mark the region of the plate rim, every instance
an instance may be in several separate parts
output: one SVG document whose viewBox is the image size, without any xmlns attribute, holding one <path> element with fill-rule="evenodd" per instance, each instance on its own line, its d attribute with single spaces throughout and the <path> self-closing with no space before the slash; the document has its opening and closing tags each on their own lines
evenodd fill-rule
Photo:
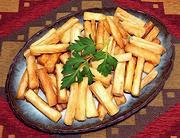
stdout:
<svg viewBox="0 0 180 138">
<path fill-rule="evenodd" d="M 90 132 L 95 131 L 111 126 L 124 120 L 131 116 L 140 110 L 144 107 L 157 96 L 158 93 L 160 92 L 164 85 L 167 79 L 168 79 L 173 67 L 175 55 L 175 48 L 171 41 L 172 41 L 172 35 L 171 35 L 166 27 L 160 20 L 153 16 L 142 11 L 133 9 L 134 8 L 125 8 L 121 6 L 112 6 L 114 7 L 95 8 L 88 9 L 84 10 L 80 10 L 76 12 L 72 13 L 57 20 L 53 24 L 46 26 L 42 29 L 36 33 L 29 39 L 25 42 L 24 46 L 22 47 L 13 59 L 12 64 L 11 64 L 8 72 L 6 81 L 5 86 L 5 92 L 7 99 L 7 101 L 14 115 L 22 122 L 29 127 L 33 128 L 34 129 L 39 130 L 46 133 L 53 134 L 77 134 Z M 47 30 L 51 28 L 60 22 L 60 21 L 65 19 L 76 15 L 81 13 L 82 12 L 94 10 L 108 10 L 118 8 L 116 7 L 120 7 L 126 10 L 128 10 L 141 13 L 152 18 L 162 25 L 164 27 L 165 31 L 170 38 L 169 43 L 170 43 L 170 47 L 172 47 L 172 53 L 171 57 L 169 61 L 168 68 L 164 71 L 168 71 L 167 72 L 162 74 L 164 76 L 160 76 L 163 78 L 161 82 L 157 88 L 144 102 L 133 109 L 131 110 L 127 113 L 113 120 L 102 124 L 102 123 L 95 127 L 81 128 L 73 130 L 54 130 L 53 131 L 42 127 L 39 127 L 29 121 L 24 119 L 15 109 L 13 104 L 11 100 L 11 97 L 9 91 L 9 85 L 11 73 L 16 61 L 17 61 L 17 58 L 24 48 L 31 42 L 33 38 Z"/>
</svg>

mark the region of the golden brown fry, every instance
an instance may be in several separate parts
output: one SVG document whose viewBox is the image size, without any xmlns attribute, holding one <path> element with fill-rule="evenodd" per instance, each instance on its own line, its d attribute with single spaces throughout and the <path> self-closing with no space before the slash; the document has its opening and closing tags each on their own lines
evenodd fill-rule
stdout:
<svg viewBox="0 0 180 138">
<path fill-rule="evenodd" d="M 109 33 L 107 34 L 112 34 L 110 27 L 106 19 L 104 21 L 103 19 L 103 23 L 105 30 Z"/>
<path fill-rule="evenodd" d="M 131 92 L 133 81 L 134 74 L 135 70 L 136 63 L 136 59 L 134 56 L 127 64 L 125 81 L 124 90 L 129 93 Z"/>
<path fill-rule="evenodd" d="M 55 44 L 57 45 L 53 44 L 55 45 L 46 45 L 36 46 L 30 47 L 30 48 L 32 55 L 36 55 L 43 54 L 53 53 L 66 52 L 67 50 L 67 46 L 68 48 L 69 44 Z"/>
<path fill-rule="evenodd" d="M 119 18 L 116 16 L 114 16 L 113 19 L 114 22 L 122 36 L 122 37 L 126 39 L 128 36 L 128 34 L 123 28 L 119 21 Z"/>
<path fill-rule="evenodd" d="M 142 37 L 145 33 L 145 28 L 132 23 L 125 21 L 121 22 L 120 22 L 124 30 L 125 30 L 130 34 L 134 35 L 138 37 Z"/>
<path fill-rule="evenodd" d="M 103 120 L 107 113 L 107 111 L 105 107 L 99 102 L 98 105 L 98 110 L 97 108 L 98 112 L 98 118 L 102 121 Z M 113 100 L 113 96 L 111 92 L 112 89 L 112 85 L 108 85 L 110 86 L 106 89 L 106 91 L 109 95 L 111 99 L 112 100 Z"/>
<path fill-rule="evenodd" d="M 80 82 L 79 87 L 78 96 L 78 100 L 76 106 L 77 104 L 76 108 L 75 119 L 79 121 L 84 121 L 86 118 L 86 99 L 88 84 L 88 77 L 84 77 L 82 81 Z"/>
<path fill-rule="evenodd" d="M 105 87 L 109 86 L 110 83 L 112 78 L 112 75 L 110 74 L 106 77 L 104 76 L 95 69 L 90 67 L 90 69 L 93 75 L 94 75 L 93 79 L 97 81 L 101 81 L 102 83 Z"/>
<path fill-rule="evenodd" d="M 122 37 L 117 27 L 114 23 L 112 19 L 110 18 L 112 17 L 107 16 L 107 21 L 110 27 L 112 34 L 112 35 L 116 41 L 118 45 L 122 48 L 124 48 L 123 41 L 122 42 Z"/>
<path fill-rule="evenodd" d="M 104 29 L 103 22 L 101 19 L 98 24 L 97 31 L 96 44 L 96 49 L 102 49 L 104 47 L 103 43 L 104 33 Z"/>
<path fill-rule="evenodd" d="M 51 44 L 55 44 L 59 42 L 60 40 L 58 34 L 56 32 L 54 33 L 49 37 L 48 36 L 45 40 L 38 44 L 38 46 L 44 45 L 45 44 L 50 45 Z"/>
<path fill-rule="evenodd" d="M 95 43 L 96 39 L 96 24 L 95 20 L 91 20 L 92 33 L 92 38 L 94 41 Z"/>
<path fill-rule="evenodd" d="M 133 56 L 146 58 L 144 59 L 146 60 L 153 63 L 158 64 L 160 63 L 160 55 L 154 54 L 154 53 L 147 50 L 143 49 L 139 47 L 137 47 L 131 44 L 127 44 L 125 48 L 125 51 L 128 52 L 132 53 L 133 55 Z"/>
<path fill-rule="evenodd" d="M 113 41 L 112 48 L 110 54 L 112 55 L 116 54 L 115 53 L 116 41 Z"/>
<path fill-rule="evenodd" d="M 156 54 L 161 54 L 159 55 L 164 54 L 162 53 L 166 51 L 166 50 L 163 46 L 152 42 L 150 42 L 141 38 L 140 38 L 133 36 L 130 38 L 130 43 L 136 45 L 136 46 L 150 51 L 155 53 Z"/>
<path fill-rule="evenodd" d="M 47 69 L 48 73 L 53 73 L 55 68 L 55 66 L 59 59 L 60 53 L 53 53 L 55 54 L 51 54 L 48 60 L 45 64 L 45 68 Z"/>
<path fill-rule="evenodd" d="M 151 31 L 154 26 L 153 22 L 149 21 L 145 23 L 147 24 L 144 25 L 145 30 L 145 34 L 144 34 L 143 38 L 147 36 L 147 34 Z"/>
<path fill-rule="evenodd" d="M 113 83 L 112 91 L 113 95 L 120 96 L 124 95 L 124 91 L 123 93 L 124 88 L 124 84 L 125 72 L 126 62 L 119 62 L 117 65 L 116 70 L 115 68 Z"/>
<path fill-rule="evenodd" d="M 55 70 L 56 74 L 57 83 L 58 95 L 58 103 L 67 103 L 68 102 L 68 98 L 67 91 L 64 87 L 64 89 L 61 89 L 61 85 L 63 77 L 62 71 L 63 69 L 63 65 L 61 64 L 56 64 L 56 72 Z"/>
<path fill-rule="evenodd" d="M 152 30 L 149 32 L 145 38 L 145 40 L 150 41 L 151 41 L 157 37 L 160 31 L 155 25 Z"/>
<path fill-rule="evenodd" d="M 97 20 L 97 21 L 105 19 L 106 17 L 104 14 L 100 13 L 88 12 L 84 12 L 84 17 L 83 15 L 84 20 Z"/>
<path fill-rule="evenodd" d="M 158 74 L 158 73 L 154 68 L 151 72 L 144 77 L 141 83 L 141 89 L 151 82 L 151 81 L 155 79 Z"/>
<path fill-rule="evenodd" d="M 36 41 L 32 44 L 31 45 L 30 47 L 40 45 L 45 44 L 47 43 L 44 43 L 46 39 L 50 38 L 52 35 L 56 33 L 56 29 L 54 28 L 51 29 L 43 36 L 38 40 Z M 46 40 L 46 42 L 47 42 L 47 41 Z"/>
<path fill-rule="evenodd" d="M 45 67 L 40 64 L 37 64 L 37 69 L 40 69 Z"/>
<path fill-rule="evenodd" d="M 125 53 L 124 49 L 123 49 L 118 46 L 116 46 L 114 51 L 114 55 L 117 55 Z"/>
<path fill-rule="evenodd" d="M 56 93 L 53 87 L 53 84 L 50 77 L 49 76 L 46 69 L 44 68 L 40 69 L 39 69 L 36 71 L 39 79 L 41 83 L 42 88 L 46 96 L 49 106 L 53 106 L 57 104 L 57 97 L 55 93 Z"/>
<path fill-rule="evenodd" d="M 153 64 L 149 62 L 145 62 L 143 70 L 145 73 L 149 73 L 153 70 L 154 66 Z"/>
<path fill-rule="evenodd" d="M 86 117 L 90 118 L 93 117 L 97 117 L 98 115 L 98 114 L 95 103 L 94 98 L 91 91 L 90 90 L 88 86 L 86 96 L 86 109 L 85 107 L 86 111 Z"/>
<path fill-rule="evenodd" d="M 58 94 L 57 91 L 57 83 L 56 76 L 53 74 L 49 74 L 49 76 L 51 79 L 53 87 L 53 89 L 56 95 Z"/>
<path fill-rule="evenodd" d="M 109 43 L 110 35 L 104 27 L 104 29 L 103 42 L 104 47 L 105 46 Z"/>
<path fill-rule="evenodd" d="M 88 37 L 88 39 L 90 34 L 92 37 L 92 29 L 91 22 L 89 21 L 85 21 L 84 23 L 85 37 Z"/>
<path fill-rule="evenodd" d="M 16 98 L 22 100 L 24 99 L 24 93 L 25 93 L 28 86 L 28 75 L 27 68 L 24 72 L 22 77 L 19 83 L 18 88 L 17 94 Z"/>
<path fill-rule="evenodd" d="M 113 47 L 113 37 L 111 35 L 108 40 L 108 43 L 104 45 L 108 45 L 107 46 L 107 51 L 110 55 Z M 106 49 L 103 49 L 103 51 L 106 50 Z"/>
<path fill-rule="evenodd" d="M 70 94 L 69 99 L 67 106 L 67 109 L 65 114 L 64 123 L 67 125 L 72 125 L 72 124 L 74 120 L 76 109 L 77 104 L 78 92 L 79 92 L 78 89 L 78 83 L 73 83 L 70 87 L 70 92 L 71 90 Z"/>
<path fill-rule="evenodd" d="M 61 113 L 54 109 L 50 107 L 49 107 L 47 103 L 42 100 L 44 99 L 42 99 L 36 94 L 35 93 L 33 90 L 29 89 L 25 94 L 25 98 L 40 111 L 50 119 L 55 122 L 57 122 L 61 117 Z"/>
<path fill-rule="evenodd" d="M 42 65 L 46 65 L 45 64 L 48 60 L 50 57 L 50 55 L 48 54 L 44 54 L 40 55 L 37 59 L 37 62 Z"/>
<path fill-rule="evenodd" d="M 28 50 L 25 50 L 24 55 L 25 58 L 28 58 L 31 54 L 30 49 L 26 49 Z"/>
<path fill-rule="evenodd" d="M 30 89 L 34 89 L 39 87 L 39 82 L 38 78 L 36 74 L 37 64 L 35 62 L 35 57 L 33 56 L 29 56 L 27 59 L 27 65 L 28 79 L 28 86 Z"/>
<path fill-rule="evenodd" d="M 155 38 L 155 40 L 154 38 L 152 42 L 158 44 L 162 43 L 161 42 L 158 38 Z"/>
<path fill-rule="evenodd" d="M 103 60 L 99 60 L 97 61 L 91 61 L 90 64 L 92 67 L 92 68 L 97 69 L 99 65 L 103 62 Z"/>
<path fill-rule="evenodd" d="M 58 104 L 55 106 L 58 111 L 61 112 L 67 108 L 67 104 Z"/>
<path fill-rule="evenodd" d="M 74 25 L 73 26 L 71 29 L 71 34 L 70 32 L 71 38 L 71 43 L 75 43 L 75 40 L 79 40 L 78 36 L 82 35 L 81 34 L 82 29 L 83 31 L 83 25 L 82 24 L 78 22 L 79 23 L 77 23 Z"/>
<path fill-rule="evenodd" d="M 72 55 L 68 52 L 65 53 L 61 55 L 60 54 L 60 59 L 63 64 L 65 64 L 71 56 Z"/>
<path fill-rule="evenodd" d="M 64 44 L 66 44 L 70 43 L 71 39 L 71 28 L 69 28 L 69 29 L 65 31 L 61 37 L 61 42 Z"/>
<path fill-rule="evenodd" d="M 141 57 L 139 57 L 138 56 L 137 61 L 135 72 L 133 83 L 132 88 L 131 94 L 134 96 L 139 96 L 140 95 L 141 83 L 143 69 L 144 65 L 145 59 Z"/>
<path fill-rule="evenodd" d="M 79 21 L 80 20 L 75 17 L 73 17 L 71 18 L 60 27 L 57 29 L 57 33 L 61 39 L 61 37 L 62 37 L 64 32 L 71 28 L 73 25 Z"/>
<path fill-rule="evenodd" d="M 132 53 L 125 53 L 123 54 L 115 55 L 114 57 L 116 58 L 118 62 L 123 62 L 128 61 L 132 59 Z"/>
<path fill-rule="evenodd" d="M 119 110 L 116 104 L 114 104 L 114 103 L 109 95 L 106 91 L 101 82 L 99 81 L 97 81 L 93 83 L 90 87 L 90 89 L 94 94 L 98 100 L 107 110 L 109 115 L 111 115 L 111 116 L 116 114 L 116 112 L 117 114 Z"/>
<path fill-rule="evenodd" d="M 123 104 L 126 103 L 126 98 L 123 94 L 123 96 L 114 96 L 114 99 L 116 103 L 118 106 Z"/>
<path fill-rule="evenodd" d="M 145 24 L 145 22 L 139 18 L 127 12 L 121 8 L 119 7 L 117 7 L 117 8 L 114 15 L 119 17 L 124 20 L 135 23 L 136 24 L 143 27 Z"/>
</svg>

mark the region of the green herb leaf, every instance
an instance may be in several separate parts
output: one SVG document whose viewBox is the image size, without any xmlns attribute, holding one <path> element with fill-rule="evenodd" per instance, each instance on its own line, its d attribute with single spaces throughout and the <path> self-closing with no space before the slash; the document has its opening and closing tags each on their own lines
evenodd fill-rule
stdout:
<svg viewBox="0 0 180 138">
<path fill-rule="evenodd" d="M 99 60 L 103 59 L 103 62 L 99 65 L 97 69 L 102 75 L 107 76 L 109 74 L 111 74 L 111 71 L 116 68 L 118 60 L 117 62 L 117 59 L 112 56 L 108 53 L 103 51 L 99 51 L 94 55 L 95 59 L 95 60 Z"/>
</svg>

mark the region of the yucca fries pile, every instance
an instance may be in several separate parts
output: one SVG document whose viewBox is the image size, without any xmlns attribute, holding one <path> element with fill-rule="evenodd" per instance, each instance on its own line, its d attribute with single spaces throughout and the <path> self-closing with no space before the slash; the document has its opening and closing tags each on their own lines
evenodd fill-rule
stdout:
<svg viewBox="0 0 180 138">
<path fill-rule="evenodd" d="M 133 96 L 139 96 L 142 88 L 148 84 L 156 77 L 158 73 L 154 68 L 160 63 L 160 59 L 166 50 L 160 43 L 160 41 L 157 37 L 159 33 L 159 29 L 150 21 L 146 22 L 134 16 L 122 9 L 118 7 L 115 12 L 114 16 L 108 16 L 101 13 L 84 12 L 84 22 L 82 25 L 76 17 L 71 18 L 60 27 L 56 29 L 54 28 L 50 30 L 42 37 L 31 45 L 29 49 L 24 52 L 27 66 L 20 81 L 17 93 L 17 99 L 23 100 L 25 99 L 32 104 L 52 121 L 57 122 L 62 116 L 61 112 L 65 109 L 64 123 L 67 125 L 72 125 L 74 120 L 80 121 L 84 121 L 88 118 L 97 117 L 101 120 L 103 120 L 107 114 L 113 116 L 119 112 L 119 105 L 126 103 L 124 92 L 130 93 Z M 103 69 L 107 75 L 103 75 L 103 70 L 98 65 L 102 65 L 103 59 L 97 60 L 90 60 L 90 56 L 84 56 L 89 74 L 81 74 L 82 68 L 82 64 L 77 65 L 80 73 L 77 76 L 78 80 L 63 79 L 64 75 L 65 65 L 75 54 L 68 50 L 71 44 L 79 43 L 80 35 L 82 39 L 86 37 L 88 41 L 93 40 L 96 51 L 101 51 L 108 54 L 111 60 L 115 62 L 112 67 L 108 66 Z M 39 88 L 43 91 L 46 97 L 47 103 L 38 95 Z M 69 82 L 70 87 L 62 87 L 62 81 Z M 90 82 L 88 75 L 93 76 L 93 80 Z M 72 72 L 71 68 L 66 68 L 66 72 Z M 143 71 L 146 75 L 142 78 Z M 111 67 L 110 74 L 108 74 L 109 69 Z M 95 104 L 96 99 L 99 104 Z M 102 72 L 98 71 L 101 69 Z"/>
</svg>

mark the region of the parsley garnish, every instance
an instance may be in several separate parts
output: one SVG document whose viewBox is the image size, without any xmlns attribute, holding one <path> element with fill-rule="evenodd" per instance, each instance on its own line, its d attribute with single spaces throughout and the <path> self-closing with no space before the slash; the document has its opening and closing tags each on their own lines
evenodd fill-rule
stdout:
<svg viewBox="0 0 180 138">
<path fill-rule="evenodd" d="M 68 48 L 69 51 L 71 51 L 73 56 L 67 61 L 63 68 L 62 74 L 63 72 L 64 78 L 62 79 L 61 88 L 61 89 L 65 88 L 69 88 L 72 83 L 76 82 L 80 83 L 83 79 L 84 76 L 88 77 L 88 83 L 91 84 L 92 84 L 93 80 L 93 75 L 90 70 L 89 65 L 89 61 L 92 60 L 103 60 L 103 62 L 99 65 L 97 69 L 102 75 L 106 76 L 111 73 L 111 71 L 115 69 L 117 64 L 117 60 L 107 52 L 107 45 L 103 50 L 97 51 L 96 52 L 96 47 L 90 35 L 90 38 L 84 37 L 86 38 L 80 37 L 79 36 L 79 40 L 74 41 L 77 43 L 72 43 Z"/>
</svg>

